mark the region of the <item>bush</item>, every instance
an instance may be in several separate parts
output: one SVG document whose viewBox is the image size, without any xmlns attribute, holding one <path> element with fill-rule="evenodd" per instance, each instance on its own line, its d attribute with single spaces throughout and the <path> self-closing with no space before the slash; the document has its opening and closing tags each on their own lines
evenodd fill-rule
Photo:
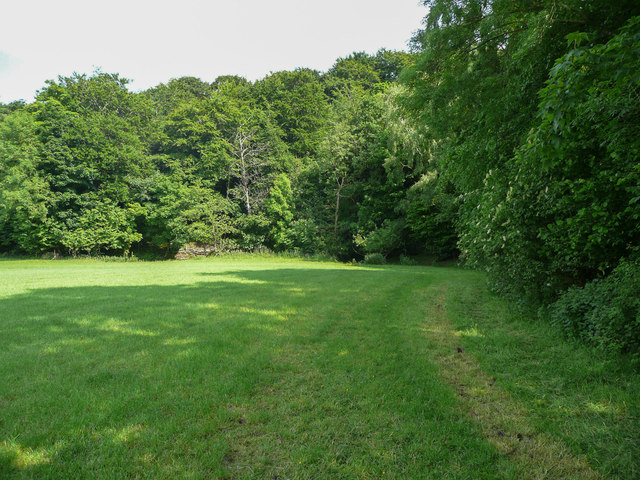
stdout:
<svg viewBox="0 0 640 480">
<path fill-rule="evenodd" d="M 623 260 L 609 276 L 601 280 L 595 280 L 580 288 L 574 287 L 568 290 L 550 309 L 551 321 L 568 333 L 608 351 L 631 354 L 635 362 L 640 361 L 640 257 L 633 260 Z"/>
<path fill-rule="evenodd" d="M 325 250 L 325 246 L 318 226 L 312 219 L 300 219 L 292 222 L 290 228 L 284 233 L 287 238 L 287 243 L 297 250 L 305 254 L 314 254 Z"/>
<path fill-rule="evenodd" d="M 364 263 L 370 265 L 382 265 L 386 263 L 386 259 L 385 258 L 382 254 L 377 253 L 373 253 L 371 254 L 367 254 L 364 259 Z"/>
<path fill-rule="evenodd" d="M 387 255 L 396 250 L 403 245 L 403 234 L 405 226 L 404 218 L 395 220 L 385 220 L 380 228 L 378 228 L 369 233 L 363 241 L 366 252 L 373 254 L 377 253 Z"/>
<path fill-rule="evenodd" d="M 548 83 L 540 92 L 539 112 L 528 137 L 506 165 L 488 171 L 482 187 L 463 195 L 460 248 L 469 265 L 485 267 L 498 290 L 508 293 L 524 307 L 551 304 L 572 285 L 584 285 L 610 271 L 640 243 L 640 218 L 638 154 L 640 150 L 640 104 L 637 99 L 640 83 L 637 64 L 640 47 L 640 17 L 636 17 L 618 34 L 607 43 L 576 48 L 559 59 L 551 70 Z M 586 292 L 614 287 L 607 284 L 587 288 Z M 569 298 L 577 300 L 581 293 L 573 291 Z"/>
<path fill-rule="evenodd" d="M 401 265 L 410 266 L 417 265 L 417 261 L 409 257 L 402 254 L 401 254 L 399 258 L 399 261 Z"/>
</svg>

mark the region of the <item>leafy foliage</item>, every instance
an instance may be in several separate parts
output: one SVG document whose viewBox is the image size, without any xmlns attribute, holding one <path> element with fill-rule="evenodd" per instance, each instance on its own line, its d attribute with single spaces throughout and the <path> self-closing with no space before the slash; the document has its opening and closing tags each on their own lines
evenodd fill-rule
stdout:
<svg viewBox="0 0 640 480">
<path fill-rule="evenodd" d="M 426 0 L 430 11 L 412 41 L 412 53 L 379 50 L 374 56 L 360 51 L 339 59 L 325 74 L 305 68 L 273 73 L 254 83 L 238 76 L 220 76 L 212 84 L 190 76 L 174 79 L 139 94 L 128 91 L 128 80 L 102 71 L 48 81 L 33 103 L 0 105 L 0 250 L 4 252 L 110 255 L 149 250 L 168 256 L 187 243 L 204 244 L 219 252 L 233 250 L 321 253 L 347 260 L 427 254 L 442 259 L 460 256 L 468 265 L 487 270 L 495 288 L 530 308 L 579 297 L 579 292 L 618 282 L 615 275 L 640 248 L 640 71 L 640 6 L 637 1 L 525 0 Z M 622 330 L 613 328 L 605 336 L 609 345 Z"/>
<path fill-rule="evenodd" d="M 366 264 L 373 265 L 382 265 L 386 263 L 386 259 L 383 254 L 377 253 L 373 253 L 365 255 L 364 259 L 364 263 Z"/>
<path fill-rule="evenodd" d="M 440 215 L 450 213 L 464 260 L 470 265 L 487 269 L 495 287 L 525 307 L 551 305 L 571 286 L 581 287 L 597 279 L 603 279 L 640 246 L 638 187 L 640 113 L 639 109 L 640 7 L 634 2 L 533 2 L 432 0 L 424 3 L 431 8 L 422 30 L 414 38 L 414 48 L 420 52 L 419 59 L 402 74 L 406 89 L 398 95 L 400 105 L 424 140 L 422 172 L 413 189 L 422 200 L 408 206 L 407 222 L 426 236 Z M 428 210 L 430 214 L 412 220 L 411 212 Z"/>
<path fill-rule="evenodd" d="M 609 272 L 640 243 L 640 235 L 635 227 L 640 215 L 637 199 L 639 142 L 636 133 L 640 130 L 637 93 L 640 86 L 637 65 L 640 55 L 638 21 L 634 20 L 621 33 L 606 44 L 571 51 L 557 62 L 546 88 L 541 91 L 540 122 L 523 145 L 509 169 L 490 173 L 485 180 L 485 189 L 479 197 L 476 210 L 467 214 L 477 220 L 463 235 L 461 243 L 465 254 L 473 263 L 488 265 L 505 286 L 521 295 L 525 290 L 539 300 L 552 300 L 557 293 L 572 284 L 581 284 Z M 618 71 L 618 76 L 611 78 L 610 71 Z"/>
<path fill-rule="evenodd" d="M 550 314 L 552 321 L 570 335 L 575 336 L 595 345 L 604 350 L 619 353 L 630 353 L 637 364 L 640 360 L 640 259 L 623 260 L 609 276 L 602 280 L 596 279 L 582 287 L 572 287 L 551 307 Z"/>
</svg>

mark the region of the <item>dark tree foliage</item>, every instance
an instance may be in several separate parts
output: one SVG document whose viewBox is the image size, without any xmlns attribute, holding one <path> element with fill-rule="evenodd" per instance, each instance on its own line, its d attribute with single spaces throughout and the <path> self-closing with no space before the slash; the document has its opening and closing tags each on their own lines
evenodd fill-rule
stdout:
<svg viewBox="0 0 640 480">
<path fill-rule="evenodd" d="M 74 75 L 47 82 L 34 102 L 0 105 L 0 248 L 3 252 L 83 254 L 153 253 L 168 256 L 187 243 L 208 244 L 213 251 L 264 250 L 328 253 L 342 260 L 363 259 L 382 263 L 388 258 L 426 254 L 441 259 L 460 256 L 468 265 L 487 270 L 496 288 L 525 304 L 551 313 L 556 323 L 604 348 L 633 353 L 638 320 L 637 302 L 623 302 L 619 310 L 604 298 L 622 299 L 630 291 L 623 282 L 638 277 L 640 202 L 640 4 L 635 0 L 428 0 L 429 13 L 411 41 L 412 53 L 379 50 L 374 56 L 360 51 L 339 59 L 325 74 L 309 69 L 275 72 L 254 83 L 235 75 L 220 76 L 212 84 L 193 77 L 177 78 L 138 94 L 128 91 L 128 81 L 115 74 Z"/>
<path fill-rule="evenodd" d="M 399 102 L 428 142 L 427 155 L 438 174 L 435 189 L 445 201 L 447 187 L 456 206 L 456 227 L 463 256 L 470 265 L 487 269 L 496 287 L 526 306 L 550 305 L 573 286 L 571 297 L 563 297 L 562 312 L 572 308 L 569 299 L 582 300 L 575 290 L 607 276 L 626 258 L 637 256 L 640 243 L 638 188 L 640 96 L 639 3 L 630 1 L 523 1 L 435 0 L 424 3 L 431 8 L 423 29 L 413 40 L 414 50 L 421 52 L 416 62 L 402 73 L 406 89 Z M 615 334 L 620 325 L 608 330 L 606 341 L 596 341 L 601 345 L 628 342 Z M 628 328 L 639 321 L 637 310 L 625 316 Z M 606 288 L 617 289 L 622 283 L 612 280 Z M 625 271 L 637 268 L 637 263 L 629 262 Z M 597 328 L 608 328 L 601 317 Z"/>
<path fill-rule="evenodd" d="M 350 260 L 371 252 L 389 254 L 405 253 L 409 243 L 418 254 L 428 242 L 417 238 L 426 233 L 406 222 L 406 209 L 396 207 L 406 196 L 407 179 L 388 175 L 392 136 L 389 86 L 412 59 L 411 54 L 382 50 L 373 56 L 358 52 L 340 61 L 326 75 L 309 69 L 273 73 L 254 83 L 236 75 L 222 76 L 210 84 L 194 77 L 176 78 L 136 95 L 127 89 L 128 81 L 114 74 L 75 75 L 48 82 L 31 105 L 15 102 L 0 108 L 0 222 L 2 229 L 0 248 L 9 252 L 80 254 L 142 252 L 151 251 L 167 256 L 189 242 L 215 245 L 214 250 L 255 249 L 296 250 L 307 253 L 329 252 Z M 413 209 L 412 217 L 418 224 L 424 212 Z"/>
</svg>

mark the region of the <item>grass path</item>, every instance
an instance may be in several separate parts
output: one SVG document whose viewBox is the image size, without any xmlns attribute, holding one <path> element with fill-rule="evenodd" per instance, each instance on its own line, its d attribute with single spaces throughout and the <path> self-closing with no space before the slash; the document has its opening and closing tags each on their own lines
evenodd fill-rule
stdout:
<svg viewBox="0 0 640 480">
<path fill-rule="evenodd" d="M 571 453 L 562 441 L 536 429 L 530 422 L 527 410 L 496 384 L 496 378 L 485 372 L 477 360 L 461 346 L 460 337 L 466 333 L 457 330 L 447 317 L 446 300 L 446 284 L 439 288 L 439 293 L 428 299 L 435 301 L 425 326 L 425 332 L 428 340 L 433 346 L 434 356 L 444 380 L 456 390 L 459 397 L 459 406 L 480 426 L 484 437 L 502 453 L 508 456 L 521 467 L 521 478 L 537 479 L 546 478 L 573 478 L 590 479 L 601 478 L 592 469 L 583 455 L 577 456 Z M 477 335 L 477 329 L 466 334 Z"/>
<path fill-rule="evenodd" d="M 368 268 L 293 260 L 230 258 L 218 260 L 146 263 L 105 263 L 94 261 L 0 261 L 0 478 L 113 478 L 353 479 L 520 478 L 636 478 L 640 473 L 636 452 L 640 439 L 640 383 L 637 375 L 578 346 L 562 340 L 549 327 L 515 319 L 501 302 L 485 291 L 481 274 L 450 268 L 404 267 Z"/>
</svg>

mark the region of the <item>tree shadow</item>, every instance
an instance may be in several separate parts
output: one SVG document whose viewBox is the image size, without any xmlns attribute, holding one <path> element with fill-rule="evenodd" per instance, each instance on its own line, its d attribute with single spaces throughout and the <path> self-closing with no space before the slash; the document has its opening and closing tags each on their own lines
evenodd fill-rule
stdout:
<svg viewBox="0 0 640 480">
<path fill-rule="evenodd" d="M 461 469 L 461 476 L 509 469 L 508 460 L 498 456 L 456 404 L 455 393 L 440 382 L 438 369 L 429 361 L 431 345 L 421 339 L 429 303 L 435 301 L 428 288 L 446 281 L 475 279 L 468 288 L 480 290 L 478 275 L 453 269 L 444 272 L 420 267 L 366 268 L 295 267 L 194 273 L 201 280 L 187 285 L 81 286 L 37 289 L 0 299 L 0 478 L 187 478 L 261 478 L 248 472 L 260 462 L 282 462 L 266 472 L 292 472 L 299 465 L 292 452 L 308 454 L 318 469 L 323 465 L 333 465 L 325 476 L 359 477 L 348 465 L 352 458 L 381 465 L 407 461 L 420 452 L 416 468 L 429 464 L 434 472 Z M 494 315 L 494 309 L 476 311 L 476 295 L 457 296 L 450 292 L 450 302 L 457 303 L 458 327 L 468 350 L 496 349 L 496 361 L 488 361 L 497 377 L 509 362 L 525 363 L 524 355 L 555 346 L 550 339 L 523 346 L 500 341 L 500 323 L 484 317 Z M 552 398 L 549 383 L 573 381 L 564 367 L 573 365 L 569 346 L 548 365 L 520 370 L 519 385 L 538 382 L 543 377 L 547 398 Z M 565 388 L 555 395 L 565 398 L 560 407 L 572 401 L 599 410 L 605 419 L 616 402 L 604 404 L 598 394 Z M 601 423 L 597 435 L 607 435 L 616 425 Z M 628 435 L 637 437 L 637 429 L 624 422 Z M 587 427 L 576 441 L 590 440 Z"/>
<path fill-rule="evenodd" d="M 229 405 L 248 404 L 256 391 L 277 381 L 291 365 L 282 359 L 291 346 L 316 341 L 330 333 L 331 326 L 309 320 L 317 304 L 366 303 L 362 289 L 379 282 L 381 276 L 391 274 L 383 269 L 314 269 L 286 268 L 267 270 L 237 270 L 201 275 L 208 280 L 192 284 L 128 286 L 87 286 L 37 289 L 0 300 L 0 373 L 4 380 L 0 387 L 0 473 L 3 477 L 22 476 L 74 478 L 95 476 L 96 472 L 113 471 L 113 477 L 135 475 L 136 471 L 156 472 L 156 476 L 224 475 L 225 442 L 218 433 L 237 415 Z M 209 452 L 205 455 L 184 455 L 195 447 Z M 111 464 L 116 459 L 129 458 L 120 465 Z M 161 454 L 156 450 L 159 444 L 164 446 Z"/>
<path fill-rule="evenodd" d="M 268 348 L 276 343 L 288 310 L 286 294 L 278 283 L 258 282 L 227 275 L 224 281 L 209 281 L 193 285 L 101 286 L 39 289 L 0 300 L 0 369 L 4 380 L 0 386 L 0 403 L 3 413 L 0 423 L 0 471 L 7 476 L 25 472 L 40 477 L 56 473 L 64 477 L 67 463 L 74 453 L 92 458 L 91 451 L 116 451 L 125 448 L 117 439 L 118 433 L 137 425 L 152 425 L 165 416 L 178 424 L 217 406 L 226 395 L 244 395 L 261 380 L 256 377 L 269 361 Z M 47 446 L 53 438 L 63 438 L 65 442 Z M 68 478 L 78 478 L 79 472 L 67 471 Z M 260 344 L 266 347 L 260 351 L 255 347 Z M 81 470 L 88 477 L 91 470 Z M 265 305 L 265 297 L 273 300 Z M 168 445 L 175 443 L 165 438 Z"/>
</svg>

